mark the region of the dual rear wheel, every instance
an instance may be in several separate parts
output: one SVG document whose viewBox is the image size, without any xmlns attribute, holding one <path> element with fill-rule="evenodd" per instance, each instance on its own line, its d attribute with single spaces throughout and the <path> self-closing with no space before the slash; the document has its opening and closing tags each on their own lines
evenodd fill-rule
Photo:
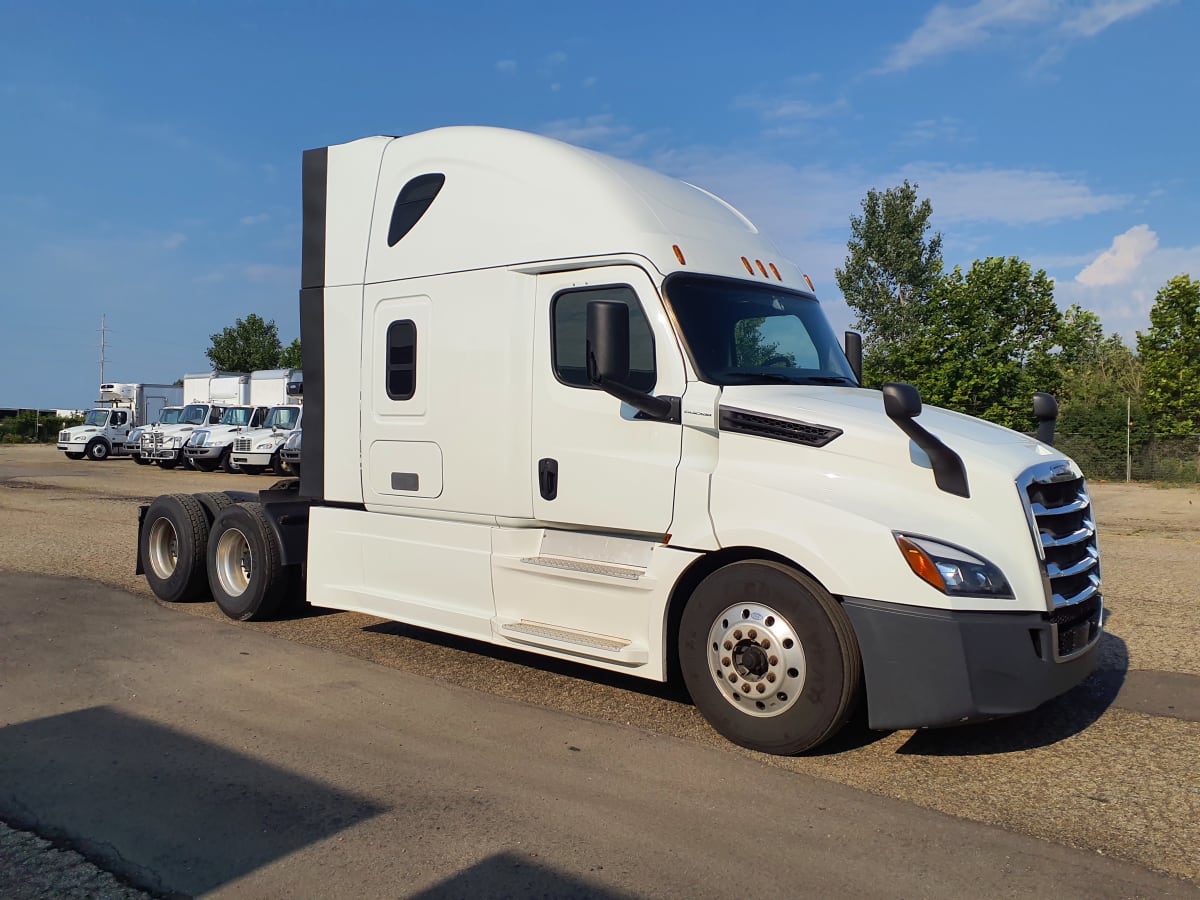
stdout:
<svg viewBox="0 0 1200 900">
<path fill-rule="evenodd" d="M 240 621 L 267 619 L 277 612 L 293 584 L 294 567 L 283 566 L 281 552 L 262 504 L 255 502 L 238 503 L 222 492 L 192 495 L 176 494 L 157 497 L 148 508 L 141 530 L 139 551 L 148 583 L 157 597 L 166 602 L 184 602 L 212 597 L 227 616 Z"/>
</svg>

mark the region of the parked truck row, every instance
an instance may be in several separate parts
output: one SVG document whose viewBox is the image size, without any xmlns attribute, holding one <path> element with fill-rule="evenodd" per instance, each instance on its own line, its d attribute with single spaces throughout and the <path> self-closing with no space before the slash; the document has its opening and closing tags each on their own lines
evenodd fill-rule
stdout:
<svg viewBox="0 0 1200 900">
<path fill-rule="evenodd" d="M 69 458 L 101 460 L 114 456 L 129 456 L 142 465 L 155 464 L 168 470 L 179 466 L 201 470 L 256 473 L 269 469 L 280 475 L 291 472 L 277 451 L 302 420 L 302 378 L 296 369 L 277 369 L 243 373 L 210 372 L 183 376 L 182 385 L 102 384 L 97 407 L 87 412 L 83 425 L 60 432 L 58 446 Z M 240 439 L 249 439 L 254 453 L 250 464 L 243 470 L 233 458 L 234 446 Z"/>
<path fill-rule="evenodd" d="M 300 318 L 304 351 L 306 456 L 299 479 L 282 480 L 254 498 L 207 494 L 163 496 L 140 508 L 137 569 L 164 602 L 210 597 L 234 620 L 268 619 L 288 600 L 366 613 L 468 638 L 655 680 L 679 679 L 711 726 L 739 745 L 774 753 L 797 753 L 830 739 L 862 703 L 871 728 L 897 729 L 962 723 L 1028 711 L 1079 683 L 1094 668 L 1103 621 L 1099 553 L 1087 486 L 1074 462 L 1043 440 L 923 404 L 912 386 L 861 387 L 861 344 L 836 340 L 807 278 L 737 210 L 704 190 L 625 162 L 538 136 L 491 128 L 448 128 L 399 138 L 373 137 L 304 153 Z M 249 432 L 234 440 L 233 463 L 259 466 L 273 442 Z"/>
</svg>

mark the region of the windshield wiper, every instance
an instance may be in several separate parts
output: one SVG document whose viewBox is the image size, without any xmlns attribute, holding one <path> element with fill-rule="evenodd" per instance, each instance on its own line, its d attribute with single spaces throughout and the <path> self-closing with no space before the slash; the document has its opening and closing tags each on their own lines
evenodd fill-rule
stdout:
<svg viewBox="0 0 1200 900">
<path fill-rule="evenodd" d="M 759 373 L 729 372 L 722 374 L 721 378 L 737 380 L 749 384 L 766 382 L 775 383 L 796 384 L 800 382 L 793 377 L 774 373 Z"/>
<path fill-rule="evenodd" d="M 825 384 L 830 385 L 855 385 L 856 383 L 853 379 L 843 376 L 815 376 L 801 376 L 796 379 L 795 383 Z"/>
</svg>

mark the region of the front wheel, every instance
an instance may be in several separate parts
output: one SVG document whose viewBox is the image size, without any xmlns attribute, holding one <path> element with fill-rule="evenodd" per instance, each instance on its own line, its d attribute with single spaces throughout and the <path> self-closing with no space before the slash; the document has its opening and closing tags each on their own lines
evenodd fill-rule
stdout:
<svg viewBox="0 0 1200 900">
<path fill-rule="evenodd" d="M 88 444 L 85 451 L 88 458 L 94 461 L 102 461 L 108 458 L 110 454 L 110 447 L 105 441 L 97 439 Z"/>
<path fill-rule="evenodd" d="M 81 452 L 65 452 L 65 456 L 69 459 L 74 460 L 81 460 L 84 458 L 85 454 Z"/>
<path fill-rule="evenodd" d="M 134 454 L 133 457 L 134 462 L 139 465 L 151 465 L 151 460 L 147 459 L 139 453 L 140 454 Z"/>
<path fill-rule="evenodd" d="M 265 470 L 266 466 L 258 465 L 242 464 L 240 467 L 240 471 L 246 474 L 253 475 L 260 475 Z"/>
<path fill-rule="evenodd" d="M 227 474 L 236 474 L 242 472 L 242 467 L 235 463 L 232 458 L 231 448 L 227 448 L 221 456 L 220 466 Z"/>
<path fill-rule="evenodd" d="M 740 746 L 775 754 L 791 755 L 810 749 L 831 738 L 848 720 L 861 693 L 862 669 L 859 649 L 851 625 L 839 603 L 816 581 L 782 564 L 763 560 L 746 560 L 729 564 L 708 575 L 691 595 L 681 619 L 678 645 L 680 666 L 686 686 L 698 710 L 719 733 Z"/>
<path fill-rule="evenodd" d="M 219 511 L 212 528 L 208 549 L 207 568 L 210 590 L 219 607 L 228 617 L 240 621 L 269 619 L 279 608 L 287 592 L 289 584 L 288 571 L 282 563 L 281 551 L 262 505 L 255 501 L 230 506 Z"/>
<path fill-rule="evenodd" d="M 169 459 L 157 460 L 159 466 L 164 469 L 170 470 L 175 468 L 178 466 L 179 462 L 177 458 L 173 458 Z"/>
</svg>

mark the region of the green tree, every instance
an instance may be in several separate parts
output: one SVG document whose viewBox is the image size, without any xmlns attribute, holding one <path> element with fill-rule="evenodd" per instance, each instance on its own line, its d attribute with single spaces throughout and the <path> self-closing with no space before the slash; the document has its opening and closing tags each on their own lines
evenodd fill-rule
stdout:
<svg viewBox="0 0 1200 900">
<path fill-rule="evenodd" d="M 1172 434 L 1192 434 L 1200 431 L 1200 283 L 1183 274 L 1172 279 L 1158 291 L 1150 315 L 1150 328 L 1146 333 L 1138 332 L 1137 343 L 1144 370 L 1144 407 L 1157 431 Z"/>
<path fill-rule="evenodd" d="M 914 369 L 909 363 L 912 343 L 929 330 L 925 317 L 932 291 L 939 284 L 943 266 L 940 233 L 929 234 L 932 207 L 928 199 L 918 202 L 917 185 L 906 182 L 881 193 L 872 188 L 862 202 L 862 215 L 850 219 L 852 235 L 844 268 L 836 269 L 836 280 L 849 307 L 856 315 L 855 327 L 863 333 L 865 382 L 876 385 L 893 380 L 912 380 Z"/>
<path fill-rule="evenodd" d="M 235 325 L 226 327 L 221 333 L 210 335 L 211 346 L 205 353 L 215 370 L 233 372 L 248 372 L 279 367 L 283 351 L 274 320 L 266 321 L 252 312 L 244 319 L 237 319 Z"/>
<path fill-rule="evenodd" d="M 925 330 L 907 344 L 912 380 L 926 402 L 976 416 L 1022 431 L 1033 428 L 1032 395 L 1038 391 L 1058 392 L 1062 375 L 1056 353 L 1063 318 L 1053 299 L 1053 282 L 1042 269 L 1034 273 L 1028 263 L 1015 257 L 976 260 L 965 274 L 959 267 L 938 281 L 923 317 Z"/>
<path fill-rule="evenodd" d="M 280 368 L 298 369 L 302 368 L 302 360 L 301 343 L 299 338 L 295 338 L 287 347 L 282 350 L 279 364 Z"/>
</svg>

